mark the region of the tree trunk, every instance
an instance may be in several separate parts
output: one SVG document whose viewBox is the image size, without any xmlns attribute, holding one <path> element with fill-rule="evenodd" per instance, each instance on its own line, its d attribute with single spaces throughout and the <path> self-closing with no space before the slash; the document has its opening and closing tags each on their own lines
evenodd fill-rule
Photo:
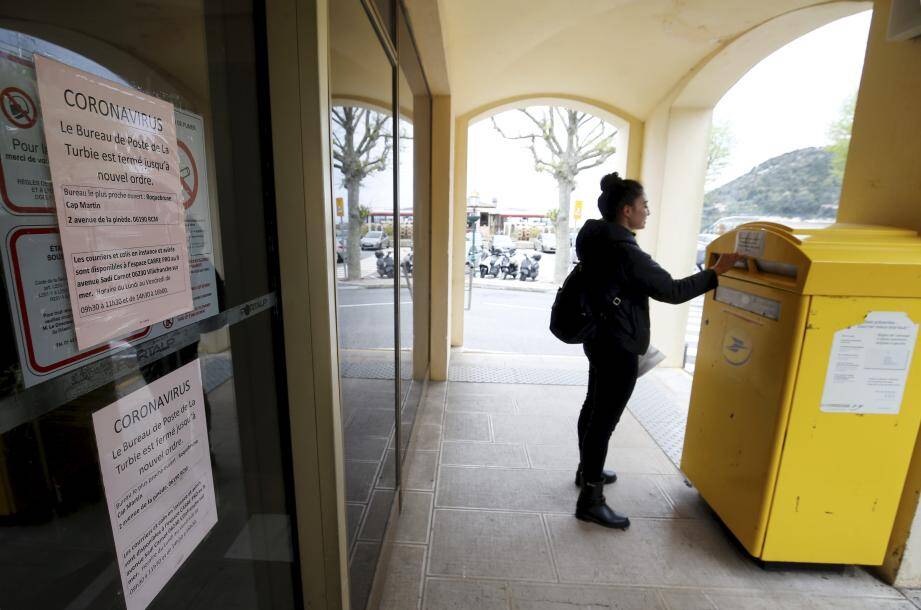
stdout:
<svg viewBox="0 0 921 610">
<path fill-rule="evenodd" d="M 571 181 L 558 180 L 558 212 L 556 222 L 556 249 L 554 273 L 554 283 L 561 284 L 568 274 L 570 266 L 570 246 L 569 229 L 570 225 L 569 218 L 570 212 L 571 196 L 574 186 Z"/>
<path fill-rule="evenodd" d="M 361 280 L 361 250 L 360 243 L 362 222 L 360 212 L 360 183 L 349 183 L 347 188 L 348 222 L 347 257 L 347 280 Z"/>
</svg>

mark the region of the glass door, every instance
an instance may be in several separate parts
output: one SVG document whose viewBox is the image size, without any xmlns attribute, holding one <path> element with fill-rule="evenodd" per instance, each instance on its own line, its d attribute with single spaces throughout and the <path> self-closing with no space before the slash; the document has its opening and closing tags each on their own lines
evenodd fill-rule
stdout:
<svg viewBox="0 0 921 610">
<path fill-rule="evenodd" d="M 5 7 L 9 21 L 0 21 L 0 225 L 3 279 L 0 320 L 0 605 L 4 608 L 298 608 L 301 604 L 292 490 L 286 377 L 278 305 L 278 263 L 262 14 L 246 2 L 191 0 L 162 4 L 128 0 L 115 4 L 62 2 L 22 3 Z M 151 106 L 173 105 L 166 125 L 175 129 L 175 168 L 179 189 L 168 196 L 184 238 L 191 309 L 94 346 L 77 344 L 55 201 L 42 101 L 36 80 L 37 56 L 50 58 L 100 91 L 119 92 Z M 85 148 L 128 159 L 125 180 L 141 180 L 151 172 L 142 140 L 118 140 L 125 118 L 104 94 L 69 99 L 111 122 L 111 130 L 101 130 L 123 148 L 106 153 L 110 140 L 82 129 Z M 131 198 L 130 190 L 117 185 L 105 191 Z"/>
</svg>

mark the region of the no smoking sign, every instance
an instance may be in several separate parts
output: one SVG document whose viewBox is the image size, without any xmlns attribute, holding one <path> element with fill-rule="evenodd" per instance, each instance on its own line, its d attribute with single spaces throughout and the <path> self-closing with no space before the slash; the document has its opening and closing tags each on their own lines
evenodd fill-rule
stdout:
<svg viewBox="0 0 921 610">
<path fill-rule="evenodd" d="M 37 120 L 37 108 L 31 97 L 23 90 L 17 87 L 11 86 L 4 89 L 0 93 L 0 107 L 5 118 L 14 126 L 23 129 L 27 129 L 33 127 Z"/>
<path fill-rule="evenodd" d="M 187 145 L 180 140 L 177 141 L 179 153 L 180 165 L 180 181 L 183 192 L 183 206 L 187 209 L 193 205 L 197 196 L 199 187 L 199 171 L 195 159 Z"/>
</svg>

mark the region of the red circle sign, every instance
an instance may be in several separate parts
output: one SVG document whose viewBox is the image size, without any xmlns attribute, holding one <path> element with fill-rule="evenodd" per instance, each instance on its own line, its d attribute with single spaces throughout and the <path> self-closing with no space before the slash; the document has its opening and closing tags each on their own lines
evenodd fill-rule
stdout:
<svg viewBox="0 0 921 610">
<path fill-rule="evenodd" d="M 37 107 L 29 95 L 24 91 L 17 87 L 11 86 L 4 89 L 0 93 L 0 106 L 4 115 L 10 123 L 19 128 L 26 129 L 32 127 L 37 122 Z"/>
<path fill-rule="evenodd" d="M 181 141 L 177 141 L 179 150 L 188 158 L 188 165 L 183 168 L 182 157 L 180 157 L 180 182 L 186 198 L 183 202 L 183 206 L 187 209 L 192 206 L 196 198 L 199 186 L 199 178 L 197 166 L 194 158 L 190 150 L 186 144 Z M 188 179 L 186 178 L 191 178 L 191 187 Z M 187 174 L 184 170 L 188 170 Z"/>
</svg>

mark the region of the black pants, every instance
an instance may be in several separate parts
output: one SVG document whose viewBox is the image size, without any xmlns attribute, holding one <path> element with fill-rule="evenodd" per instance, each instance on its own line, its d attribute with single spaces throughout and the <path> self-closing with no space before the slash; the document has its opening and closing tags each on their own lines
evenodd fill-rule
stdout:
<svg viewBox="0 0 921 610">
<path fill-rule="evenodd" d="M 584 480 L 588 482 L 598 482 L 601 478 L 610 438 L 626 406 L 635 386 L 638 370 L 638 356 L 625 350 L 611 340 L 595 340 L 584 344 L 584 351 L 590 363 L 587 395 L 579 416 L 578 428 L 580 459 Z"/>
</svg>

